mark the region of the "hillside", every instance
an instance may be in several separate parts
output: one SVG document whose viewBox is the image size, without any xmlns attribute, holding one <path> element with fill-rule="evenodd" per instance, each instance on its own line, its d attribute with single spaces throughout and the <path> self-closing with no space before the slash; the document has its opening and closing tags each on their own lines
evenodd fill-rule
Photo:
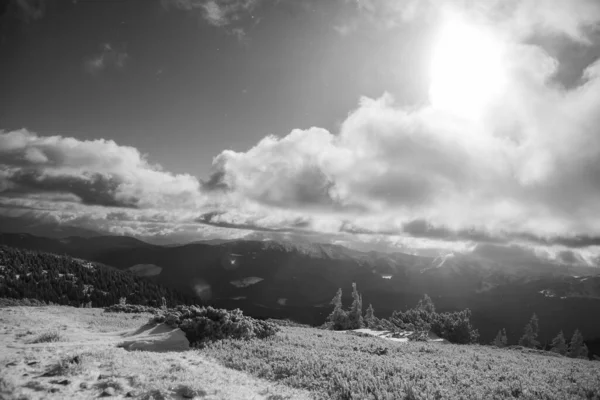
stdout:
<svg viewBox="0 0 600 400">
<path fill-rule="evenodd" d="M 159 338 L 165 333 L 142 329 L 151 314 L 122 314 L 106 313 L 101 309 L 54 307 L 15 307 L 0 309 L 0 400 L 23 399 L 92 399 L 103 397 L 114 399 L 132 398 L 145 399 L 180 399 L 195 394 L 197 399 L 218 400 L 245 400 L 249 398 L 268 400 L 283 399 L 305 400 L 310 398 L 307 392 L 270 382 L 224 367 L 200 352 L 195 351 L 177 352 L 127 351 L 119 345 L 128 340 L 148 341 Z"/>
<path fill-rule="evenodd" d="M 199 303 L 199 299 L 146 280 L 126 271 L 122 271 L 109 267 L 65 256 L 0 246 L 0 298 L 29 298 L 57 304 L 76 306 L 84 306 L 91 302 L 93 307 L 101 307 L 118 303 L 121 297 L 125 297 L 129 303 L 160 306 L 163 296 L 169 305 Z"/>
<path fill-rule="evenodd" d="M 49 251 L 95 261 L 123 270 L 132 270 L 166 286 L 197 296 L 218 307 L 243 309 L 245 313 L 259 317 L 290 318 L 303 323 L 317 325 L 322 323 L 331 310 L 330 301 L 338 288 L 344 288 L 344 301 L 350 301 L 349 290 L 353 282 L 357 283 L 366 306 L 372 303 L 379 317 L 389 317 L 393 311 L 413 307 L 424 293 L 430 294 L 440 311 L 472 310 L 472 321 L 481 333 L 482 342 L 489 343 L 500 329 L 506 328 L 510 344 L 516 344 L 526 323 L 534 312 L 540 317 L 540 341 L 549 342 L 562 329 L 568 337 L 578 328 L 589 341 L 600 337 L 600 325 L 592 316 L 600 314 L 600 270 L 520 260 L 501 261 L 485 258 L 478 254 L 458 254 L 442 258 L 426 257 L 397 253 L 361 252 L 337 245 L 263 240 L 218 241 L 166 247 L 153 245 L 127 237 L 106 237 L 51 239 L 22 234 L 1 234 L 0 242 L 11 246 Z"/>
<path fill-rule="evenodd" d="M 80 309 L 69 307 L 13 307 L 0 310 L 0 346 L 8 350 L 0 355 L 0 398 L 15 399 L 24 396 L 33 399 L 82 399 L 102 397 L 121 398 L 182 398 L 182 393 L 194 393 L 198 399 L 335 399 L 410 399 L 414 400 L 437 399 L 573 399 L 600 400 L 600 362 L 566 358 L 552 353 L 517 348 L 501 349 L 488 346 L 441 344 L 437 342 L 395 342 L 385 339 L 297 326 L 283 326 L 273 339 L 225 340 L 207 344 L 203 349 L 164 352 L 142 351 L 128 352 L 119 344 L 147 330 L 143 326 L 150 314 L 115 314 L 96 309 Z M 52 332 L 57 341 L 32 343 Z"/>
</svg>

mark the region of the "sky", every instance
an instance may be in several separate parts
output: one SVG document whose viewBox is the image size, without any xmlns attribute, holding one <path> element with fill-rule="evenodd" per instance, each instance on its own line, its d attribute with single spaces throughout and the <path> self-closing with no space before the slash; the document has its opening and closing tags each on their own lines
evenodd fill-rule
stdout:
<svg viewBox="0 0 600 400">
<path fill-rule="evenodd" d="M 598 266 L 600 249 L 600 3 L 596 0 L 269 0 L 9 0 L 0 11 L 0 216 L 17 224 L 46 223 L 143 238 L 152 241 L 188 241 L 219 237 L 241 237 L 253 232 L 397 251 L 472 251 L 493 246 L 562 262 Z"/>
</svg>

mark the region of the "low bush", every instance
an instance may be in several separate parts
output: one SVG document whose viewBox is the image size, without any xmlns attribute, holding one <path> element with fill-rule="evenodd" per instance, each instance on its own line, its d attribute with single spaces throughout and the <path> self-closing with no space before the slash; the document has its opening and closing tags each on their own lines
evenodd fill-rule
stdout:
<svg viewBox="0 0 600 400">
<path fill-rule="evenodd" d="M 431 331 L 440 337 L 457 344 L 468 344 L 477 343 L 479 336 L 478 331 L 471 326 L 471 311 L 468 309 L 456 312 L 437 313 L 432 305 L 424 307 L 421 301 L 416 308 L 405 311 L 394 311 L 389 321 L 399 329 L 413 331 Z"/>
<path fill-rule="evenodd" d="M 240 309 L 233 310 L 217 309 L 210 307 L 186 306 L 179 306 L 168 310 L 160 310 L 150 321 L 154 323 L 165 323 L 173 327 L 179 327 L 186 335 L 191 344 L 197 347 L 202 347 L 209 342 L 227 339 L 247 340 L 256 338 L 264 339 L 275 335 L 280 329 L 277 325 L 271 322 L 258 320 L 244 315 Z"/>
<path fill-rule="evenodd" d="M 4 307 L 23 306 L 40 306 L 57 305 L 51 302 L 46 303 L 45 301 L 36 299 L 25 298 L 21 299 L 11 298 L 0 298 L 0 308 Z"/>
<path fill-rule="evenodd" d="M 83 370 L 82 356 L 77 355 L 77 356 L 63 358 L 59 360 L 56 364 L 52 365 L 42 376 L 45 377 L 66 376 L 79 375 Z"/>
<path fill-rule="evenodd" d="M 224 366 L 246 372 L 255 376 L 297 388 L 311 391 L 312 398 L 325 400 L 440 399 L 448 400 L 471 399 L 572 399 L 591 400 L 600 398 L 600 363 L 568 358 L 501 350 L 486 346 L 424 344 L 415 342 L 398 343 L 374 337 L 361 337 L 351 334 L 324 330 L 282 327 L 282 333 L 268 341 L 244 341 L 224 340 L 208 344 L 201 354 L 218 361 Z"/>
<path fill-rule="evenodd" d="M 154 314 L 162 310 L 153 307 L 141 305 L 125 304 L 120 303 L 109 306 L 104 309 L 105 312 L 124 313 L 150 313 Z"/>
<path fill-rule="evenodd" d="M 312 328 L 310 325 L 298 323 L 289 319 L 276 319 L 270 318 L 265 321 L 270 322 L 274 324 L 279 326 L 294 327 L 308 328 Z"/>
<path fill-rule="evenodd" d="M 59 332 L 55 331 L 50 331 L 52 332 L 47 332 L 43 333 L 37 337 L 28 342 L 30 344 L 48 343 L 55 342 L 63 341 L 64 339 L 62 335 Z"/>
</svg>

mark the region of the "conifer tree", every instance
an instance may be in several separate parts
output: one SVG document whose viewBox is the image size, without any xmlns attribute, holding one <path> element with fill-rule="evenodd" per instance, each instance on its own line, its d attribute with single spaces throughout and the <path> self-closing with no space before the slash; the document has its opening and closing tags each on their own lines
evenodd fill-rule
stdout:
<svg viewBox="0 0 600 400">
<path fill-rule="evenodd" d="M 551 346 L 552 344 L 551 351 L 562 355 L 566 355 L 567 353 L 567 346 L 563 331 L 559 331 L 561 332 L 552 340 Z"/>
<path fill-rule="evenodd" d="M 432 314 L 435 313 L 435 306 L 431 298 L 426 294 L 425 294 L 423 298 L 418 303 L 416 308 L 427 312 Z"/>
<path fill-rule="evenodd" d="M 352 294 L 353 300 L 350 310 L 348 314 L 350 329 L 359 329 L 364 326 L 362 314 L 362 296 L 358 292 L 356 283 L 353 283 L 352 286 L 353 290 Z"/>
<path fill-rule="evenodd" d="M 574 333 L 569 345 L 567 356 L 573 358 L 583 358 L 588 359 L 588 349 L 583 340 L 583 336 L 577 329 Z"/>
<path fill-rule="evenodd" d="M 373 327 L 374 324 L 376 320 L 376 318 L 374 314 L 374 309 L 371 303 L 369 306 L 366 311 L 365 313 L 364 322 L 367 328 L 368 327 Z"/>
<path fill-rule="evenodd" d="M 534 348 L 538 347 L 540 343 L 537 340 L 538 335 L 539 325 L 538 319 L 535 312 L 532 317 L 525 327 L 524 331 L 524 335 L 519 339 L 519 345 L 525 347 Z"/>
<path fill-rule="evenodd" d="M 328 323 L 330 324 L 332 329 L 337 330 L 342 330 L 347 329 L 348 321 L 348 316 L 347 311 L 343 310 L 342 297 L 342 290 L 340 287 L 331 302 L 334 307 L 334 309 L 327 319 Z"/>
<path fill-rule="evenodd" d="M 507 337 L 505 329 L 503 328 L 504 329 L 500 330 L 495 338 L 492 342 L 492 345 L 494 345 L 501 348 L 507 346 Z"/>
</svg>

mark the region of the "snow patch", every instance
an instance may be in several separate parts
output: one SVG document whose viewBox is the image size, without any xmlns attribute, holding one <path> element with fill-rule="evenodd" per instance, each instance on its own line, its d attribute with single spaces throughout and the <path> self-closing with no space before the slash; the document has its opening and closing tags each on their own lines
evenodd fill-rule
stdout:
<svg viewBox="0 0 600 400">
<path fill-rule="evenodd" d="M 178 328 L 173 328 L 165 324 L 160 324 L 156 326 L 147 325 L 135 331 L 125 335 L 130 339 L 117 345 L 129 351 L 140 351 L 166 352 L 179 351 L 184 351 L 189 349 L 189 342 L 182 330 Z"/>
<path fill-rule="evenodd" d="M 409 331 L 405 331 L 397 332 L 394 336 L 394 333 L 390 331 L 381 331 L 365 328 L 360 329 L 352 330 L 350 332 L 354 332 L 371 335 L 377 337 L 396 342 L 405 343 L 409 342 L 409 337 L 415 332 Z M 449 343 L 448 341 L 439 337 L 432 332 L 428 332 L 428 342 Z M 335 331 L 344 333 L 350 331 Z"/>
<path fill-rule="evenodd" d="M 240 288 L 242 288 L 250 286 L 260 282 L 264 280 L 263 278 L 257 277 L 247 277 L 239 280 L 235 280 L 230 282 L 233 286 Z"/>
<path fill-rule="evenodd" d="M 546 297 L 552 298 L 557 296 L 556 295 L 553 291 L 548 289 L 545 289 L 538 292 Z"/>
<path fill-rule="evenodd" d="M 86 295 L 90 293 L 94 290 L 94 286 L 92 285 L 85 284 L 83 285 L 84 287 L 82 292 L 85 296 Z"/>
</svg>

